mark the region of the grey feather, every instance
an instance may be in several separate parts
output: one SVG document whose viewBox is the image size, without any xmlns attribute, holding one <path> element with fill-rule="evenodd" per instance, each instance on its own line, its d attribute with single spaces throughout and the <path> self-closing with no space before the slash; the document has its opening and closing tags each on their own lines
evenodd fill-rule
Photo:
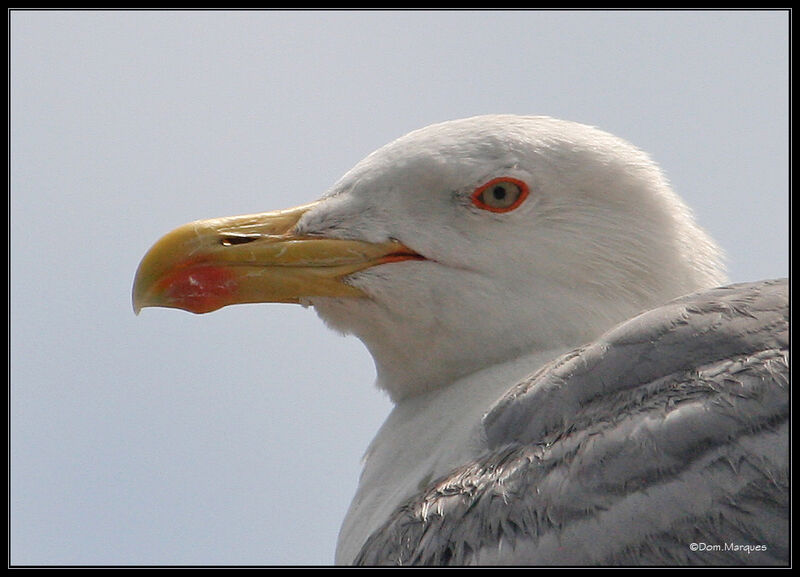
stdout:
<svg viewBox="0 0 800 577">
<path fill-rule="evenodd" d="M 789 438 L 788 283 L 787 279 L 729 286 L 683 297 L 618 326 L 596 341 L 559 358 L 509 390 L 484 416 L 486 449 L 482 456 L 435 481 L 399 508 L 365 543 L 355 564 L 510 565 L 784 565 L 789 563 Z"/>
</svg>

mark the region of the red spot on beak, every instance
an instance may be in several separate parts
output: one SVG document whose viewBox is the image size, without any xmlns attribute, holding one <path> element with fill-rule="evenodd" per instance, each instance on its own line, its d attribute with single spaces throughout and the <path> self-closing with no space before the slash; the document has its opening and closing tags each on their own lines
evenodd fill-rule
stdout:
<svg viewBox="0 0 800 577">
<path fill-rule="evenodd" d="M 231 298 L 235 293 L 238 287 L 235 277 L 230 268 L 213 265 L 205 265 L 201 263 L 177 268 L 163 278 L 159 280 L 158 284 L 160 289 L 171 304 L 178 307 L 197 314 L 211 312 L 231 303 Z"/>
</svg>

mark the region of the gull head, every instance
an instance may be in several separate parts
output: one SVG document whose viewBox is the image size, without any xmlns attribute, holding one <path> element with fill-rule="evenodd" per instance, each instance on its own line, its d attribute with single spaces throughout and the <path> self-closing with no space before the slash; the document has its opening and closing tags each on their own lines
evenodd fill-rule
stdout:
<svg viewBox="0 0 800 577">
<path fill-rule="evenodd" d="M 646 154 L 621 139 L 590 126 L 544 117 L 489 115 L 440 123 L 409 133 L 370 154 L 345 175 L 318 201 L 293 209 L 188 223 L 165 236 L 143 257 L 134 284 L 134 307 L 167 306 L 202 313 L 236 303 L 289 302 L 311 305 L 331 328 L 358 336 L 372 353 L 377 371 L 377 383 L 396 401 L 442 387 L 469 373 L 534 351 L 578 346 L 633 315 L 688 292 L 720 285 L 726 280 L 719 249 L 694 220 L 689 209 L 673 191 L 659 168 Z"/>
</svg>

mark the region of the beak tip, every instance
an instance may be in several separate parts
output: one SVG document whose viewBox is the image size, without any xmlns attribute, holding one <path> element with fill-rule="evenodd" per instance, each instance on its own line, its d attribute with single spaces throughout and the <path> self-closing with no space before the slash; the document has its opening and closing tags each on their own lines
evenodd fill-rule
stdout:
<svg viewBox="0 0 800 577">
<path fill-rule="evenodd" d="M 140 286 L 140 279 L 139 272 L 137 269 L 137 273 L 134 279 L 133 285 L 131 293 L 131 305 L 134 313 L 137 317 L 140 314 L 141 310 L 144 306 L 142 302 Z"/>
</svg>

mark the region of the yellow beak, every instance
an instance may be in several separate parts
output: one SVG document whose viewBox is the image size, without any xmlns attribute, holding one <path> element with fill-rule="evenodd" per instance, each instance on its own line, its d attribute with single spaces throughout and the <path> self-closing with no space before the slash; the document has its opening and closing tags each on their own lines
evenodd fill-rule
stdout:
<svg viewBox="0 0 800 577">
<path fill-rule="evenodd" d="M 296 303 L 307 297 L 366 297 L 362 291 L 343 282 L 346 276 L 376 265 L 405 260 L 423 260 L 421 256 L 397 241 L 378 243 L 294 235 L 294 227 L 302 215 L 313 207 L 314 203 L 287 210 L 199 221 L 186 224 L 165 235 L 146 254 L 138 267 L 133 286 L 133 308 L 137 314 L 142 308 L 155 306 L 182 309 L 195 313 L 207 313 L 232 304 L 267 302 Z"/>
</svg>

